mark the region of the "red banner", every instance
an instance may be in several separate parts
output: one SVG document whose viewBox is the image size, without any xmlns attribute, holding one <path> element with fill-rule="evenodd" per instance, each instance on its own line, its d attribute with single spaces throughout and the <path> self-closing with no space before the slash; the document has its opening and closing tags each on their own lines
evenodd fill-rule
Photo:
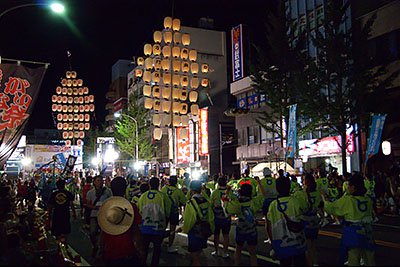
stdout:
<svg viewBox="0 0 400 267">
<path fill-rule="evenodd" d="M 0 142 L 1 146 L 0 151 L 0 166 L 3 166 L 5 162 L 15 149 L 34 105 L 35 104 L 46 69 L 45 67 L 31 68 L 15 64 L 0 64 L 0 130 L 1 138 Z"/>
<path fill-rule="evenodd" d="M 207 155 L 209 154 L 208 133 L 208 109 L 206 108 L 202 108 L 204 109 L 200 109 L 199 124 L 199 145 L 200 149 L 199 151 L 199 155 Z"/>
<path fill-rule="evenodd" d="M 177 155 L 177 163 L 189 163 L 190 161 L 190 145 L 189 132 L 189 128 L 187 127 L 179 127 L 176 129 Z"/>
</svg>

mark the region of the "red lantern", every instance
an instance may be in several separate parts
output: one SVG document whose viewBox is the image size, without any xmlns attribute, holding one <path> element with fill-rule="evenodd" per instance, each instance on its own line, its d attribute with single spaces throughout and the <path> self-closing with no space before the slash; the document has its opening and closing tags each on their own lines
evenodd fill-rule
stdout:
<svg viewBox="0 0 400 267">
<path fill-rule="evenodd" d="M 79 112 L 82 112 L 80 113 L 84 112 L 84 107 L 85 106 L 81 105 L 79 107 Z"/>
<path fill-rule="evenodd" d="M 63 123 L 63 130 L 68 130 L 68 123 L 64 122 L 66 123 Z"/>
<path fill-rule="evenodd" d="M 57 107 L 57 111 L 60 112 L 62 111 L 62 105 L 58 104 Z"/>
<path fill-rule="evenodd" d="M 61 114 L 57 114 L 57 119 L 58 121 L 62 121 L 63 119 L 63 115 Z"/>
<path fill-rule="evenodd" d="M 74 132 L 73 131 L 69 131 L 68 134 L 68 138 L 71 139 L 73 138 L 74 134 Z"/>
<path fill-rule="evenodd" d="M 94 104 L 90 104 L 89 106 L 89 110 L 92 112 L 93 112 L 95 107 L 94 108 Z"/>
<path fill-rule="evenodd" d="M 92 102 L 90 103 L 94 102 L 94 95 L 89 95 L 89 102 Z"/>
<path fill-rule="evenodd" d="M 66 139 L 65 144 L 67 147 L 71 146 L 71 140 L 67 140 Z"/>
<path fill-rule="evenodd" d="M 67 86 L 67 80 L 66 79 L 62 79 L 62 83 L 61 81 L 62 86 Z"/>
<path fill-rule="evenodd" d="M 62 103 L 62 96 L 57 96 L 57 103 Z"/>
<path fill-rule="evenodd" d="M 63 96 L 62 99 L 62 103 L 67 103 L 67 99 L 68 100 L 67 96 Z"/>
<path fill-rule="evenodd" d="M 83 80 L 82 79 L 78 79 L 78 86 L 82 86 L 83 84 Z"/>
<path fill-rule="evenodd" d="M 83 141 L 79 139 L 77 141 L 77 146 L 82 146 L 83 145 Z"/>
<path fill-rule="evenodd" d="M 62 110 L 63 112 L 67 112 L 68 108 L 68 106 L 66 105 L 62 105 Z"/>
<path fill-rule="evenodd" d="M 62 115 L 63 117 L 63 121 L 68 121 L 68 114 L 64 114 Z"/>
<path fill-rule="evenodd" d="M 68 133 L 69 132 L 65 131 L 63 133 L 63 139 L 67 139 L 68 137 Z"/>
<path fill-rule="evenodd" d="M 79 88 L 78 90 L 78 94 L 81 95 L 83 95 L 83 88 Z"/>
<path fill-rule="evenodd" d="M 88 87 L 84 87 L 83 90 L 83 91 L 85 95 L 88 94 Z"/>
<path fill-rule="evenodd" d="M 70 105 L 68 107 L 68 112 L 71 113 L 73 112 L 73 107 L 74 106 Z"/>
<path fill-rule="evenodd" d="M 89 114 L 85 114 L 84 116 L 84 120 L 87 121 L 91 120 L 90 119 L 90 115 Z"/>
<path fill-rule="evenodd" d="M 79 121 L 84 121 L 84 115 L 83 114 L 79 114 Z"/>
<path fill-rule="evenodd" d="M 90 128 L 90 123 L 85 123 L 85 130 L 89 130 Z"/>
<path fill-rule="evenodd" d="M 85 96 L 84 98 L 84 102 L 87 103 L 89 103 L 89 96 Z"/>
<path fill-rule="evenodd" d="M 73 114 L 68 114 L 68 121 L 73 121 Z"/>
<path fill-rule="evenodd" d="M 61 94 L 62 90 L 62 88 L 60 87 L 56 87 L 56 92 L 57 94 Z"/>
<path fill-rule="evenodd" d="M 68 95 L 72 95 L 73 92 L 72 88 L 67 88 L 67 93 Z"/>
<path fill-rule="evenodd" d="M 90 107 L 89 107 L 88 103 L 86 106 L 85 104 L 85 110 L 84 108 L 85 112 L 89 112 Z"/>
<path fill-rule="evenodd" d="M 63 126 L 63 123 L 57 123 L 57 128 L 58 130 L 62 130 Z"/>
<path fill-rule="evenodd" d="M 68 97 L 68 103 L 71 104 L 73 103 L 73 97 Z"/>
<path fill-rule="evenodd" d="M 80 131 L 79 134 L 79 138 L 83 139 L 85 136 L 85 132 L 84 131 Z"/>
<path fill-rule="evenodd" d="M 57 109 L 57 104 L 52 104 L 52 110 L 54 113 Z"/>
</svg>

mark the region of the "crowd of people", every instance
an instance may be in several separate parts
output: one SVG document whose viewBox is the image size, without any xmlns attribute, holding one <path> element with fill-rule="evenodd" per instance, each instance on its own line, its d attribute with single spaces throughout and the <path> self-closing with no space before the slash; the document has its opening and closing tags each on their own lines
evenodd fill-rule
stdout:
<svg viewBox="0 0 400 267">
<path fill-rule="evenodd" d="M 83 227 L 89 234 L 92 247 L 92 258 L 100 257 L 108 266 L 159 264 L 162 244 L 166 241 L 169 253 L 174 253 L 178 250 L 174 243 L 176 232 L 187 233 L 187 248 L 194 266 L 205 265 L 201 254 L 211 236 L 214 243 L 213 257 L 231 258 L 228 251 L 230 233 L 234 228 L 236 249 L 233 258 L 236 266 L 240 266 L 243 248 L 247 247 L 252 267 L 257 265 L 256 249 L 260 233 L 257 227 L 259 221 L 265 221 L 265 241 L 271 244 L 270 256 L 280 261 L 280 265 L 319 265 L 316 245 L 319 229 L 328 224 L 342 224 L 343 233 L 340 251 L 340 264 L 357 265 L 362 261 L 367 265 L 375 265 L 374 254 L 375 245 L 372 236 L 372 225 L 380 213 L 399 215 L 400 193 L 399 171 L 395 169 L 388 173 L 379 173 L 369 176 L 364 176 L 358 173 L 339 175 L 335 169 L 327 173 L 321 170 L 313 170 L 300 176 L 290 175 L 281 169 L 275 174 L 268 168 L 264 168 L 262 177 L 252 177 L 248 169 L 239 177 L 222 175 L 204 176 L 199 179 L 192 179 L 187 172 L 181 178 L 174 175 L 167 177 L 108 177 L 85 175 L 59 177 L 55 182 L 51 176 L 45 178 L 36 176 L 29 179 L 12 181 L 3 177 L 1 184 L 1 229 L 5 232 L 11 216 L 23 207 L 32 209 L 37 206 L 49 212 L 48 226 L 52 235 L 64 243 L 71 231 L 70 217 L 83 219 Z M 79 217 L 73 203 L 80 203 Z M 150 244 L 152 244 L 151 259 L 147 262 Z"/>
</svg>

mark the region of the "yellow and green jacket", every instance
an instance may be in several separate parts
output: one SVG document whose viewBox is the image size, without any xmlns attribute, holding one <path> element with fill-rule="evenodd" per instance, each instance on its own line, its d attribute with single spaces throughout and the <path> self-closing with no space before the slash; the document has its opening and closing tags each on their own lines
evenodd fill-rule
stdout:
<svg viewBox="0 0 400 267">
<path fill-rule="evenodd" d="M 214 214 L 212 210 L 211 203 L 201 194 L 195 194 L 187 201 L 184 212 L 183 217 L 184 222 L 183 224 L 182 231 L 185 233 L 189 233 L 194 228 L 196 223 L 199 220 L 208 221 L 210 224 L 212 232 L 213 232 L 215 228 L 214 219 Z"/>
</svg>

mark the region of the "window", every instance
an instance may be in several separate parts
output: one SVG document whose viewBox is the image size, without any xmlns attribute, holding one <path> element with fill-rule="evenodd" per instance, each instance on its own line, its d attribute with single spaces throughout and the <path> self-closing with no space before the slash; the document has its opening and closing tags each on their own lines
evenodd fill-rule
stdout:
<svg viewBox="0 0 400 267">
<path fill-rule="evenodd" d="M 322 24 L 324 17 L 324 11 L 323 6 L 320 6 L 316 8 L 316 15 L 317 23 L 318 25 L 322 25 Z"/>
<path fill-rule="evenodd" d="M 259 143 L 259 126 L 250 126 L 252 127 L 248 127 L 248 145 L 255 144 Z"/>
<path fill-rule="evenodd" d="M 305 9 L 306 0 L 298 0 L 299 13 L 300 15 L 305 14 L 305 11 L 306 7 Z"/>
<path fill-rule="evenodd" d="M 310 29 L 314 29 L 315 27 L 315 15 L 314 11 L 312 11 L 308 13 L 308 20 Z"/>
<path fill-rule="evenodd" d="M 273 139 L 273 132 L 270 130 L 266 130 L 265 128 L 261 127 L 261 143 L 267 143 L 271 140 Z M 272 127 L 272 124 L 267 124 L 267 125 L 269 128 Z"/>
<path fill-rule="evenodd" d="M 300 17 L 299 22 L 299 34 L 302 34 L 304 32 L 306 25 L 306 15 L 304 15 Z"/>
<path fill-rule="evenodd" d="M 309 53 L 310 57 L 315 58 L 317 53 L 316 48 L 313 42 L 313 38 L 317 37 L 315 35 L 315 31 L 311 31 L 308 37 L 309 39 Z"/>
<path fill-rule="evenodd" d="M 291 13 L 291 17 L 292 19 L 296 19 L 298 18 L 297 5 L 297 0 L 290 0 L 291 4 L 290 5 Z"/>
<path fill-rule="evenodd" d="M 247 140 L 247 133 L 246 135 L 247 129 L 248 128 L 242 128 L 237 130 L 238 136 L 238 145 L 242 146 L 247 145 L 246 138 Z"/>
<path fill-rule="evenodd" d="M 314 0 L 307 0 L 307 10 L 313 10 L 314 8 Z"/>
</svg>

